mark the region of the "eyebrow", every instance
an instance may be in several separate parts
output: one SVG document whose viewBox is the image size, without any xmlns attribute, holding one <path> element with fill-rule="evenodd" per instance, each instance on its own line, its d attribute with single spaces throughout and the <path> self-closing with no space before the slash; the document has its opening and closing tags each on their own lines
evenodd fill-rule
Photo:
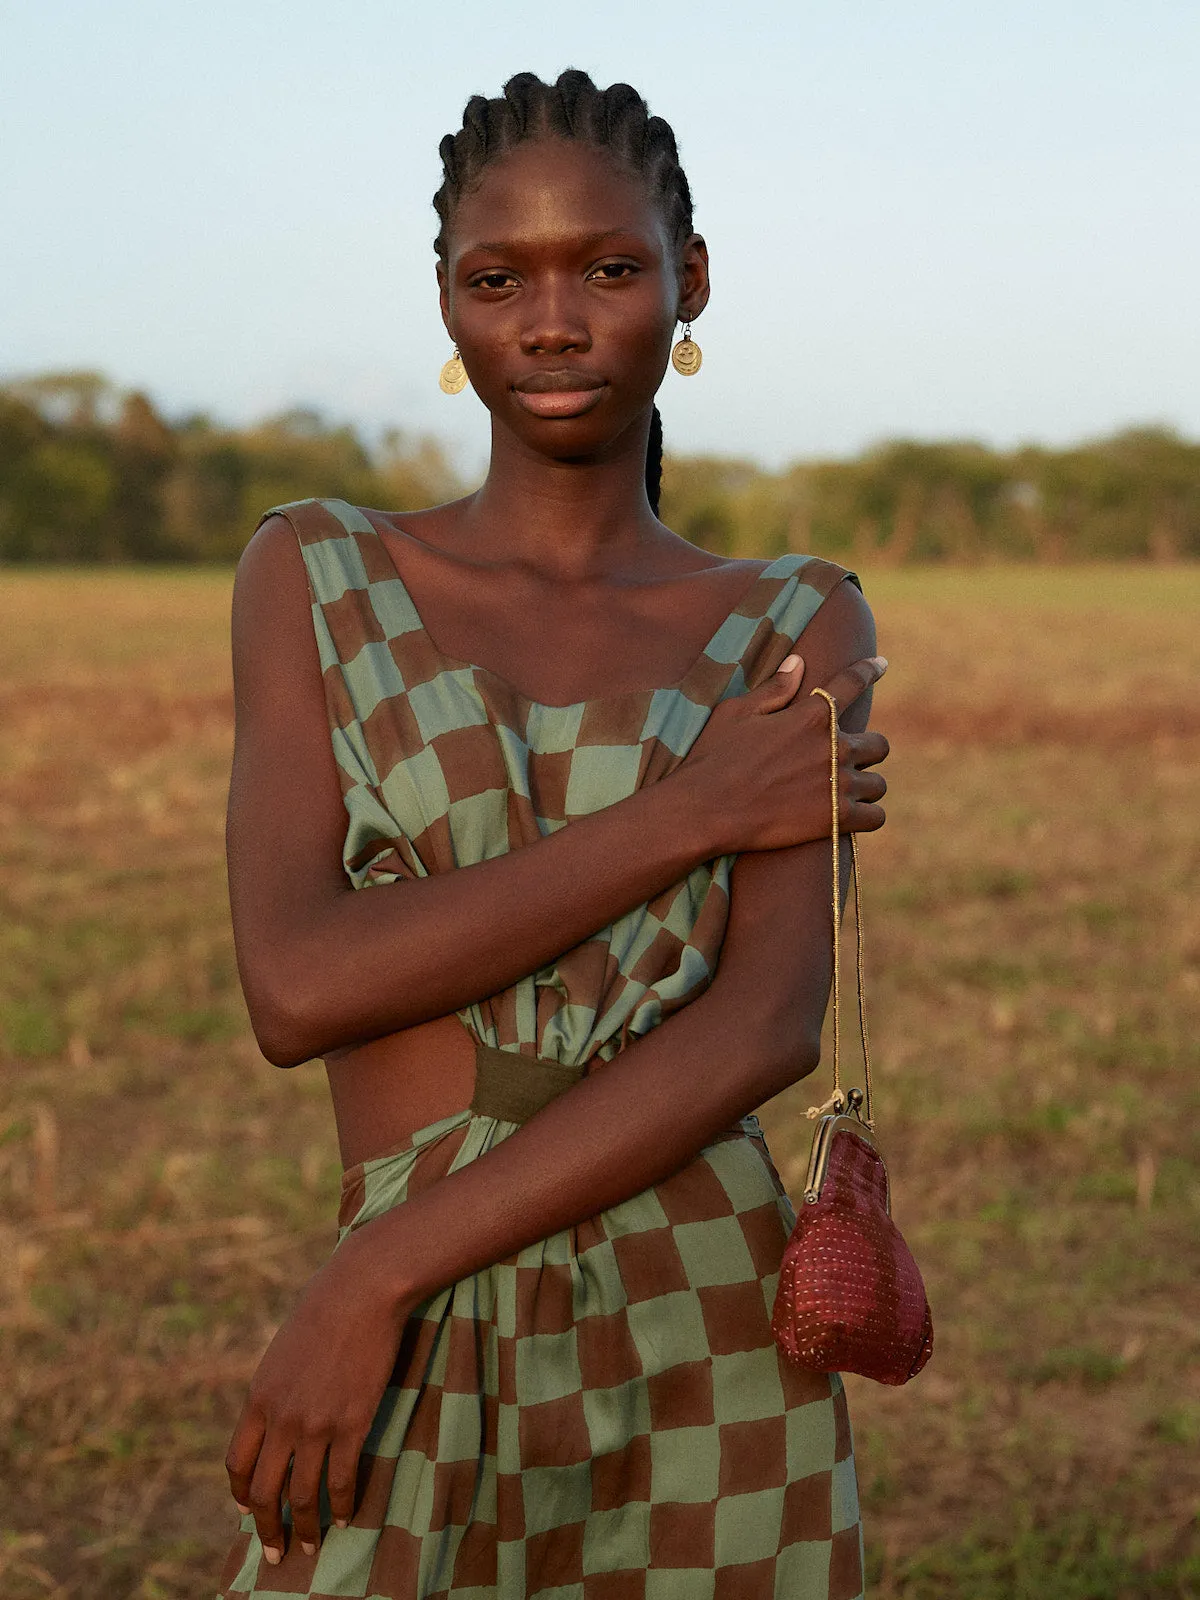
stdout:
<svg viewBox="0 0 1200 1600">
<path fill-rule="evenodd" d="M 577 242 L 584 248 L 594 248 L 609 240 L 616 238 L 641 237 L 637 230 L 631 227 L 611 229 L 585 236 Z M 465 254 L 475 251 L 502 253 L 519 245 L 520 241 L 483 241 L 471 245 L 461 253 Z"/>
</svg>

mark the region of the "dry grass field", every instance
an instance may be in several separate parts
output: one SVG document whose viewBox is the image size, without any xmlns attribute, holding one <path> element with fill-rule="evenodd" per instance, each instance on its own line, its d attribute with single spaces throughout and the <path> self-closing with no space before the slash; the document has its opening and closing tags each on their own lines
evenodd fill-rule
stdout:
<svg viewBox="0 0 1200 1600">
<path fill-rule="evenodd" d="M 938 1327 L 934 1363 L 903 1391 L 851 1385 L 876 1600 L 1119 1600 L 1200 1594 L 1200 1094 L 1200 838 L 1196 785 L 1200 738 L 1200 569 L 984 569 L 866 574 L 892 670 L 878 697 L 878 721 L 894 738 L 889 827 L 864 848 L 881 1128 L 891 1154 L 897 1213 L 926 1272 Z M 0 576 L 0 1588 L 4 1600 L 169 1600 L 209 1596 L 234 1520 L 220 1467 L 229 1428 L 257 1356 L 298 1285 L 330 1248 L 338 1165 L 321 1068 L 278 1073 L 257 1057 L 239 997 L 227 924 L 220 835 L 230 739 L 225 572 L 6 573 Z M 769 1139 L 793 1190 L 803 1165 L 810 1086 L 800 1085 L 766 1108 Z"/>
</svg>

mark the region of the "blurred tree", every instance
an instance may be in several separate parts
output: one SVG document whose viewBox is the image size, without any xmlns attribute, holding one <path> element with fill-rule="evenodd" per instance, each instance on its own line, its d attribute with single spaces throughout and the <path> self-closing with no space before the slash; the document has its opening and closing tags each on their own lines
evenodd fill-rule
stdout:
<svg viewBox="0 0 1200 1600">
<path fill-rule="evenodd" d="M 693 542 L 720 554 L 769 556 L 810 551 L 853 564 L 1000 559 L 1183 559 L 1200 557 L 1200 446 L 1166 427 L 1145 426 L 1060 451 L 1033 445 L 1002 453 L 973 441 L 888 441 L 851 460 L 805 462 L 771 473 L 740 457 L 668 457 L 664 463 L 663 520 Z M 0 559 L 40 561 L 235 560 L 261 515 L 271 505 L 316 494 L 404 512 L 455 497 L 463 487 L 439 443 L 391 429 L 372 448 L 349 426 L 330 423 L 315 409 L 297 407 L 244 429 L 227 428 L 201 412 L 170 424 L 140 391 L 122 393 L 100 374 L 83 371 L 27 377 L 0 387 Z"/>
<path fill-rule="evenodd" d="M 746 526 L 744 516 L 739 515 L 738 496 L 759 477 L 764 476 L 752 461 L 714 457 L 667 457 L 664 461 L 661 501 L 661 517 L 684 538 L 721 555 L 743 555 L 757 549 L 755 528 Z M 749 539 L 750 549 L 740 547 Z"/>
<path fill-rule="evenodd" d="M 111 436 L 112 465 L 117 478 L 110 510 L 122 553 L 139 560 L 159 559 L 175 554 L 164 524 L 163 488 L 179 449 L 174 433 L 155 411 L 147 396 L 134 390 L 125 396 Z"/>
<path fill-rule="evenodd" d="M 429 436 L 413 437 L 394 427 L 384 433 L 376 460 L 376 470 L 384 489 L 382 504 L 391 510 L 408 511 L 455 498 L 463 492 L 463 487 L 440 444 Z"/>
<path fill-rule="evenodd" d="M 36 375 L 12 381 L 5 386 L 8 394 L 32 407 L 53 423 L 65 424 L 75 429 L 92 429 L 108 419 L 117 402 L 117 392 L 107 378 L 93 371 L 83 370 Z"/>
<path fill-rule="evenodd" d="M 119 481 L 110 461 L 91 441 L 66 440 L 50 436 L 23 456 L 8 480 L 0 522 L 7 536 L 4 555 L 10 559 L 48 561 L 98 561 L 127 553 L 112 547 L 110 514 Z"/>
</svg>

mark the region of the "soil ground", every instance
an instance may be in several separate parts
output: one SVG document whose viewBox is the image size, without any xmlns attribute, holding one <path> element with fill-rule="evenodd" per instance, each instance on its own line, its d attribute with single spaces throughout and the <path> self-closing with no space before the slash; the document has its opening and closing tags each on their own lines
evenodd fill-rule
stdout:
<svg viewBox="0 0 1200 1600">
<path fill-rule="evenodd" d="M 992 569 L 865 574 L 892 669 L 877 698 L 877 722 L 891 735 L 889 826 L 863 848 L 880 1129 L 890 1156 L 897 1215 L 926 1273 L 938 1329 L 934 1362 L 901 1391 L 850 1382 L 876 1600 L 1120 1600 L 1200 1594 L 1200 1167 L 1200 845 L 1195 788 L 1200 744 L 1200 569 Z M 0 1468 L 0 1594 L 10 1600 L 189 1600 L 209 1596 L 234 1522 L 220 1463 L 243 1388 L 273 1327 L 330 1246 L 338 1164 L 320 1066 L 280 1074 L 261 1061 L 248 1030 L 233 964 L 223 877 L 222 816 L 230 746 L 226 572 L 9 572 L 0 585 Z M 763 1112 L 776 1159 L 795 1193 L 807 1152 L 806 1104 L 825 1093 L 824 1076 L 783 1094 Z"/>
</svg>

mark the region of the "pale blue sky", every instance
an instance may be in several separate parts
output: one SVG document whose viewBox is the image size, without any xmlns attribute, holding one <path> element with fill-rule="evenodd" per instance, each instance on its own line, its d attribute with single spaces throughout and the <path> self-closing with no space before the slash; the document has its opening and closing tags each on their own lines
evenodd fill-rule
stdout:
<svg viewBox="0 0 1200 1600">
<path fill-rule="evenodd" d="M 396 0 L 0 0 L 0 374 L 87 365 L 148 389 L 171 414 L 198 406 L 239 421 L 300 401 L 353 421 L 436 431 L 477 462 L 487 435 L 475 397 L 443 398 L 435 379 L 448 350 L 436 309 L 431 245 L 439 136 L 457 126 L 467 93 L 494 93 L 511 72 L 582 66 L 603 82 L 626 77 L 675 125 L 714 264 L 714 300 L 696 328 L 706 365 L 693 381 L 669 375 L 661 398 L 670 446 L 783 459 L 848 451 L 893 434 L 1064 442 L 1137 421 L 1162 420 L 1200 434 L 1200 206 L 1200 5 L 1194 0 L 866 0 L 718 3 L 400 3 Z"/>
</svg>

